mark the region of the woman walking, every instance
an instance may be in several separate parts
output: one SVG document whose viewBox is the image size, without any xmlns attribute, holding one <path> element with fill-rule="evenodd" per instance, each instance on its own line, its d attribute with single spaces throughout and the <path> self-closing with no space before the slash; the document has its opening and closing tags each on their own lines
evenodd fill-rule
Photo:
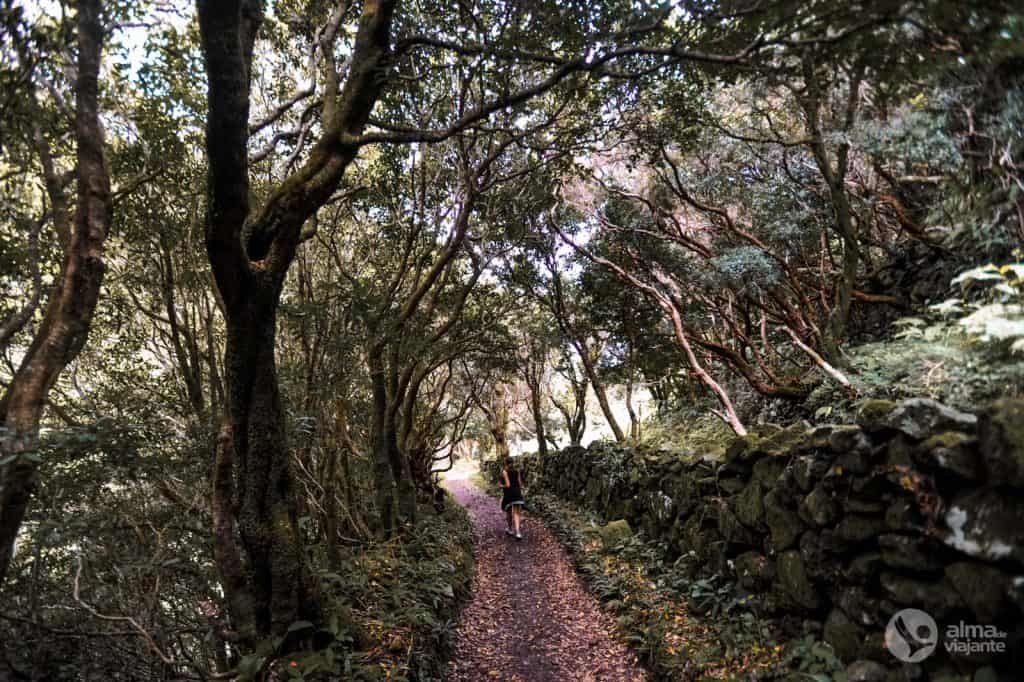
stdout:
<svg viewBox="0 0 1024 682">
<path fill-rule="evenodd" d="M 522 490 L 522 472 L 515 468 L 512 456 L 506 456 L 504 466 L 501 474 L 502 486 L 504 491 L 501 503 L 502 510 L 506 512 L 507 524 L 506 534 L 522 540 L 521 529 L 521 512 L 524 501 Z"/>
</svg>

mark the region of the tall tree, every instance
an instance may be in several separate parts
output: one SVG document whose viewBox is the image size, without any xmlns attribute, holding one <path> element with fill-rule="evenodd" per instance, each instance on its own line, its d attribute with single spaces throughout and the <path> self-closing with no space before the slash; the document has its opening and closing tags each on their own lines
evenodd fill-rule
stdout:
<svg viewBox="0 0 1024 682">
<path fill-rule="evenodd" d="M 58 232 L 69 234 L 62 266 L 42 320 L 0 402 L 0 454 L 0 583 L 5 577 L 19 529 L 36 483 L 39 461 L 38 451 L 40 422 L 50 389 L 66 366 L 78 355 L 85 343 L 100 294 L 105 269 L 104 248 L 112 217 L 111 187 L 99 114 L 99 75 L 105 31 L 101 20 L 102 4 L 99 0 L 82 0 L 76 4 L 77 53 L 74 87 L 75 103 L 73 134 L 76 150 L 74 212 L 71 216 L 71 199 L 56 175 L 45 140 L 38 141 L 55 223 L 59 223 Z"/>
</svg>

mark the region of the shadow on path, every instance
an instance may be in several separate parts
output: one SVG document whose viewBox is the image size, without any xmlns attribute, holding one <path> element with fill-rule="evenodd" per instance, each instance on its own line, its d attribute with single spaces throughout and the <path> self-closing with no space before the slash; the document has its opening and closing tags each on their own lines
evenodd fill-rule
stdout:
<svg viewBox="0 0 1024 682">
<path fill-rule="evenodd" d="M 613 619 L 601 611 L 597 600 L 589 594 L 574 572 L 568 557 L 547 528 L 536 518 L 525 519 L 522 541 L 505 535 L 505 518 L 497 500 L 485 494 L 467 479 L 446 481 L 446 487 L 469 512 L 474 528 L 475 572 L 472 597 L 462 613 L 452 662 L 447 675 L 452 682 L 474 682 L 491 679 L 521 682 L 630 681 L 648 679 L 633 653 L 615 637 Z"/>
</svg>

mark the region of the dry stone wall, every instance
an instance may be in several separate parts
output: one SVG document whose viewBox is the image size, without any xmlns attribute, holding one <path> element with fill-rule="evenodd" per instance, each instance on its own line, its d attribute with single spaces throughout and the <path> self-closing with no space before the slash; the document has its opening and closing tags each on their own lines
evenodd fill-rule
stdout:
<svg viewBox="0 0 1024 682">
<path fill-rule="evenodd" d="M 914 399 L 899 403 L 871 399 L 861 406 L 856 425 L 798 425 L 733 440 L 721 462 L 669 452 L 602 443 L 551 453 L 544 461 L 526 458 L 527 480 L 599 514 L 608 522 L 622 520 L 667 545 L 670 553 L 692 559 L 678 563 L 694 573 L 715 573 L 733 578 L 741 589 L 761 596 L 762 605 L 795 631 L 817 629 L 842 660 L 852 663 L 848 671 L 853 679 L 999 679 L 1017 679 L 1024 655 L 1024 401 L 1003 399 L 973 414 L 958 412 L 929 399 Z M 1003 633 L 1004 651 L 949 651 L 944 640 L 925 661 L 902 665 L 885 646 L 884 633 L 891 617 L 905 607 L 930 613 L 941 633 L 956 625 L 989 626 L 986 634 Z"/>
</svg>

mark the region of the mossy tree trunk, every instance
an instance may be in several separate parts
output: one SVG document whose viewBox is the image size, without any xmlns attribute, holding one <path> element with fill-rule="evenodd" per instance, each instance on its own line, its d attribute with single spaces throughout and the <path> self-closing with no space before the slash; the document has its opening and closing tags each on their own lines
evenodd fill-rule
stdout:
<svg viewBox="0 0 1024 682">
<path fill-rule="evenodd" d="M 322 104 L 322 134 L 303 165 L 273 189 L 259 211 L 251 211 L 248 152 L 250 95 L 254 44 L 264 15 L 259 0 L 198 0 L 199 29 L 208 87 L 206 146 L 208 163 L 205 243 L 227 326 L 224 378 L 227 389 L 226 423 L 221 433 L 216 454 L 213 503 L 215 556 L 238 641 L 247 648 L 266 638 L 284 638 L 294 620 L 320 621 L 322 607 L 297 520 L 297 503 L 275 361 L 276 317 L 282 286 L 298 247 L 305 237 L 303 226 L 333 195 L 359 148 L 342 140 L 361 133 L 381 90 L 383 72 L 389 68 L 388 50 L 394 1 L 364 2 L 344 88 L 339 88 L 331 38 L 325 37 L 324 76 L 328 81 Z M 286 642 L 286 650 L 298 642 Z"/>
</svg>

